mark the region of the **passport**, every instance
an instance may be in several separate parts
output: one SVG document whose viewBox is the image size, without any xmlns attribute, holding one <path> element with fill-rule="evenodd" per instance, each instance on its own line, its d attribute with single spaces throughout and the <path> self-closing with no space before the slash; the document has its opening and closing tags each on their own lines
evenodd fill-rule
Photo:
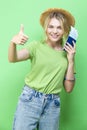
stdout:
<svg viewBox="0 0 87 130">
<path fill-rule="evenodd" d="M 66 41 L 66 45 L 67 43 L 67 42 L 71 45 L 73 46 L 73 41 L 76 43 L 78 36 L 78 32 L 76 28 L 75 30 L 75 28 L 71 26 L 71 29 L 69 33 L 68 37 Z"/>
</svg>

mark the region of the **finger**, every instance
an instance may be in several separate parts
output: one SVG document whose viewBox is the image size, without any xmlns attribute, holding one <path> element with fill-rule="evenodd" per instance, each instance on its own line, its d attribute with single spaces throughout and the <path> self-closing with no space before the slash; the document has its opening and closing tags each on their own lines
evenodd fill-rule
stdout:
<svg viewBox="0 0 87 130">
<path fill-rule="evenodd" d="M 66 43 L 64 47 L 68 49 L 71 49 L 72 47 L 68 42 L 67 45 Z"/>
<path fill-rule="evenodd" d="M 28 41 L 23 40 L 22 39 L 21 44 L 24 44 Z"/>
<path fill-rule="evenodd" d="M 75 53 L 75 49 L 76 48 L 72 47 L 65 45 L 64 48 L 68 53 Z"/>
<path fill-rule="evenodd" d="M 21 38 L 21 42 L 27 42 L 27 39 L 23 38 L 22 40 Z"/>
<path fill-rule="evenodd" d="M 71 48 L 72 48 L 72 45 L 71 44 L 67 42 L 67 44 L 66 45 Z"/>
<path fill-rule="evenodd" d="M 67 52 L 71 52 L 73 48 L 71 45 L 65 45 L 64 48 Z"/>
<path fill-rule="evenodd" d="M 24 25 L 22 24 L 21 23 L 20 32 L 18 33 L 23 34 L 24 32 Z"/>
<path fill-rule="evenodd" d="M 23 37 L 27 39 L 30 38 L 28 36 L 24 34 Z"/>
<path fill-rule="evenodd" d="M 75 50 L 76 48 L 76 44 L 73 40 L 73 44 Z"/>
<path fill-rule="evenodd" d="M 70 51 L 68 46 L 64 46 L 64 48 L 68 53 Z"/>
</svg>

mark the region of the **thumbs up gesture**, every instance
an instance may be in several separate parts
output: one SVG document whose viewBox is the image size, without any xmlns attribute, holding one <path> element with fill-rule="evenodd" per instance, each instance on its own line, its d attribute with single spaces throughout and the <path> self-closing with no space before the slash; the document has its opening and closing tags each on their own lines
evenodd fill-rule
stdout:
<svg viewBox="0 0 87 130">
<path fill-rule="evenodd" d="M 21 24 L 20 30 L 18 34 L 13 37 L 11 41 L 12 42 L 16 44 L 22 45 L 26 43 L 28 39 L 28 36 L 24 34 L 24 26 Z"/>
</svg>

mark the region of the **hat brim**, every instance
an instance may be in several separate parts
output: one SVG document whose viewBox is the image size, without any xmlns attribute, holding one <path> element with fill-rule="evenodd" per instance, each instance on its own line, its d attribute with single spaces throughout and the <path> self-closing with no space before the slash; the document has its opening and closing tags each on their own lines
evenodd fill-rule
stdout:
<svg viewBox="0 0 87 130">
<path fill-rule="evenodd" d="M 66 10 L 59 8 L 51 8 L 47 10 L 42 13 L 40 17 L 40 23 L 42 26 L 43 28 L 44 26 L 45 20 L 49 14 L 53 12 L 57 12 L 63 14 L 66 18 L 68 22 L 69 26 L 74 26 L 75 24 L 75 20 L 71 13 Z"/>
</svg>

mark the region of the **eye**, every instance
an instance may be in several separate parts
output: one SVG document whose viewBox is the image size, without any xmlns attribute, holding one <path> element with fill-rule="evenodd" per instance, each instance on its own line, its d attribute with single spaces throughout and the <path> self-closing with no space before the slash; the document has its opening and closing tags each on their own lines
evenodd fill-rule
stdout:
<svg viewBox="0 0 87 130">
<path fill-rule="evenodd" d="M 62 29 L 62 27 L 60 26 L 58 26 L 57 29 Z"/>
<path fill-rule="evenodd" d="M 48 28 L 53 28 L 53 26 L 51 25 L 49 25 Z"/>
</svg>

